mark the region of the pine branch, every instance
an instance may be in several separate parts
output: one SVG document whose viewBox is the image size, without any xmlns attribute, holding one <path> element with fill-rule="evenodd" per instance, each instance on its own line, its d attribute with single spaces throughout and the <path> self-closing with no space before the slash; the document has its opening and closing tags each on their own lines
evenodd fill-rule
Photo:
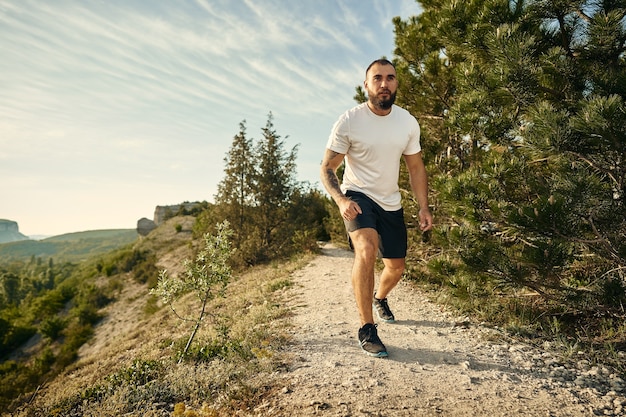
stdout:
<svg viewBox="0 0 626 417">
<path fill-rule="evenodd" d="M 593 231 L 600 240 L 601 245 L 606 249 L 611 257 L 620 264 L 623 264 L 625 260 L 621 257 L 617 249 L 614 248 L 610 241 L 603 236 L 599 231 L 596 226 L 594 220 L 593 222 L 593 217 L 589 216 L 588 220 L 591 227 Z"/>
<path fill-rule="evenodd" d="M 591 18 L 580 9 L 577 9 L 576 12 L 578 15 L 580 17 L 588 23 L 591 22 Z"/>
<path fill-rule="evenodd" d="M 582 154 L 575 152 L 570 152 L 579 159 L 587 163 L 590 167 L 599 172 L 610 177 L 616 186 L 619 186 L 619 182 L 613 175 L 610 170 L 600 167 L 596 165 L 590 160 L 582 155 Z"/>
</svg>

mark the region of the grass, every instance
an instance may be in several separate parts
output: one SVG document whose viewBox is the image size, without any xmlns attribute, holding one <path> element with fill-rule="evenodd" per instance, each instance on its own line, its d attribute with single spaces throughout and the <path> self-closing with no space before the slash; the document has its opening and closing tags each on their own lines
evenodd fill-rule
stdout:
<svg viewBox="0 0 626 417">
<path fill-rule="evenodd" d="M 212 300 L 209 311 L 213 314 L 201 327 L 192 349 L 181 364 L 176 364 L 189 333 L 189 325 L 180 322 L 168 308 L 159 307 L 145 285 L 128 278 L 126 285 L 145 288 L 145 297 L 119 300 L 114 308 L 129 308 L 125 303 L 143 304 L 134 329 L 113 340 L 91 357 L 84 357 L 71 368 L 41 389 L 30 404 L 13 413 L 15 417 L 87 415 L 96 416 L 231 416 L 241 410 L 252 410 L 277 389 L 268 383 L 271 374 L 285 364 L 279 349 L 287 342 L 282 321 L 291 313 L 281 302 L 283 292 L 292 286 L 292 272 L 301 268 L 313 258 L 311 254 L 280 264 L 256 267 L 234 278 L 228 287 L 225 297 Z M 183 314 L 199 308 L 198 302 L 191 294 L 181 299 L 177 307 Z"/>
</svg>

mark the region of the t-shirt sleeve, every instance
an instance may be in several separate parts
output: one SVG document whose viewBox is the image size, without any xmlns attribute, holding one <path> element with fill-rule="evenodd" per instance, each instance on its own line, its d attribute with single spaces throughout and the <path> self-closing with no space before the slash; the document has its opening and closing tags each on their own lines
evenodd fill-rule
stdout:
<svg viewBox="0 0 626 417">
<path fill-rule="evenodd" d="M 411 121 L 411 126 L 409 140 L 405 149 L 403 152 L 404 155 L 412 155 L 417 153 L 421 151 L 420 134 L 421 132 L 419 124 L 415 118 L 411 117 L 412 123 Z"/>
<path fill-rule="evenodd" d="M 346 116 L 342 115 L 333 126 L 327 143 L 326 148 L 338 153 L 343 154 L 347 154 L 350 147 L 349 130 L 349 124 Z"/>
</svg>

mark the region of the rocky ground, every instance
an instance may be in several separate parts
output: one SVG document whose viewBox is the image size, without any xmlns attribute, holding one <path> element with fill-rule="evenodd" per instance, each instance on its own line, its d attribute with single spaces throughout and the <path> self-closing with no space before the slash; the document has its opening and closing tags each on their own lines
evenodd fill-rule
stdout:
<svg viewBox="0 0 626 417">
<path fill-rule="evenodd" d="M 379 335 L 388 348 L 389 358 L 370 358 L 360 350 L 356 337 L 359 324 L 349 279 L 353 253 L 327 245 L 323 249 L 323 254 L 295 275 L 296 284 L 289 294 L 289 302 L 294 312 L 291 330 L 294 340 L 288 352 L 292 360 L 289 370 L 276 376 L 284 388 L 271 400 L 257 408 L 256 414 L 266 416 L 516 416 L 626 416 L 626 383 L 609 369 L 591 365 L 581 353 L 572 360 L 565 360 L 547 344 L 543 350 L 518 342 L 512 342 L 497 330 L 471 324 L 468 320 L 456 317 L 433 303 L 408 284 L 401 283 L 388 298 L 397 320 L 395 324 L 379 323 Z"/>
</svg>

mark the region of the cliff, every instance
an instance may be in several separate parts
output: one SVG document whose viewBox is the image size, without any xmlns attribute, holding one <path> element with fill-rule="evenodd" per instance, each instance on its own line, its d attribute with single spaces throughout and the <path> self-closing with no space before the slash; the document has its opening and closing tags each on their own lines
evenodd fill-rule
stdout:
<svg viewBox="0 0 626 417">
<path fill-rule="evenodd" d="M 153 220 L 144 217 L 138 220 L 136 231 L 142 236 L 147 236 L 152 231 L 169 219 L 175 216 L 196 215 L 204 209 L 206 208 L 208 203 L 204 202 L 186 202 L 176 205 L 156 206 Z"/>
<path fill-rule="evenodd" d="M 154 214 L 154 222 L 157 226 L 162 224 L 168 219 L 178 215 L 189 215 L 194 213 L 194 210 L 200 209 L 203 207 L 203 203 L 197 202 L 185 202 L 180 204 L 174 205 L 160 206 L 156 206 Z"/>
<path fill-rule="evenodd" d="M 28 240 L 29 238 L 19 232 L 18 222 L 13 221 L 4 219 L 0 219 L 0 243 L 5 243 L 19 241 L 24 240 Z"/>
</svg>

